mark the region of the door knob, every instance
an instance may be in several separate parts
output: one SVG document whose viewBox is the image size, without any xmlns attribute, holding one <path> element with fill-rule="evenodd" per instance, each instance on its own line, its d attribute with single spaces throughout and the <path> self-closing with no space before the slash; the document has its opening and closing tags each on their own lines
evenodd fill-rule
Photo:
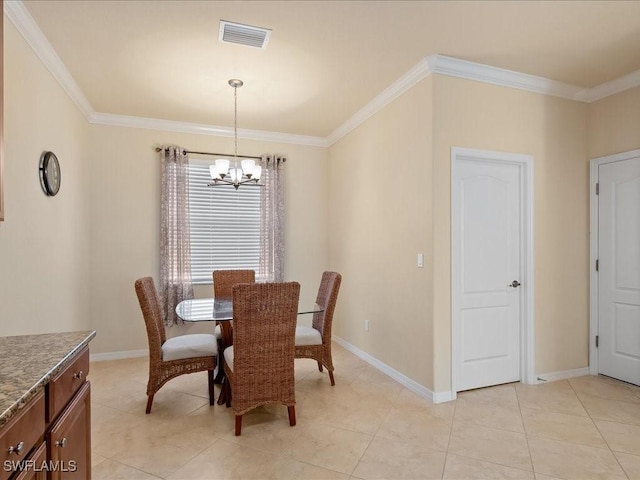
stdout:
<svg viewBox="0 0 640 480">
<path fill-rule="evenodd" d="M 515 280 L 510 284 L 507 286 L 510 287 L 516 288 L 520 286 L 522 284 L 516 280 Z"/>
</svg>

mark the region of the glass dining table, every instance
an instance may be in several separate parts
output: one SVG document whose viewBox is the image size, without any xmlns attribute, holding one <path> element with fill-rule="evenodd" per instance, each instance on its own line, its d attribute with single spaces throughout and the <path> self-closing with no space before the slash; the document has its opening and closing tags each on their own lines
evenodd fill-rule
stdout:
<svg viewBox="0 0 640 480">
<path fill-rule="evenodd" d="M 233 344 L 231 321 L 233 318 L 233 301 L 228 299 L 202 298 L 183 300 L 177 305 L 175 310 L 178 317 L 186 322 L 218 322 L 221 328 L 221 336 L 222 350 L 227 347 Z M 227 383 L 224 378 L 223 355 L 219 355 L 218 373 L 216 377 L 216 383 L 223 382 L 223 387 L 217 403 L 222 404 L 226 402 L 227 388 Z M 319 313 L 323 311 L 322 307 L 315 303 L 313 304 L 299 304 L 298 315 Z"/>
<path fill-rule="evenodd" d="M 190 299 L 181 301 L 176 307 L 175 312 L 183 321 L 190 322 L 215 321 L 223 322 L 228 321 L 233 319 L 233 301 L 228 299 L 202 298 L 200 299 Z M 298 310 L 298 315 L 317 313 L 323 312 L 323 308 L 316 304 L 300 304 Z"/>
</svg>

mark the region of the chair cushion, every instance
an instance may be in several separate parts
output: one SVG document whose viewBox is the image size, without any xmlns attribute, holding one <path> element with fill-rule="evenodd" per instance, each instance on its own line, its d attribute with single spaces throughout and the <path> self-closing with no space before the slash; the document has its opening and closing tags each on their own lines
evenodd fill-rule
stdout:
<svg viewBox="0 0 640 480">
<path fill-rule="evenodd" d="M 233 371 L 234 361 L 234 351 L 233 346 L 230 346 L 225 349 L 223 353 L 225 363 L 229 368 L 232 372 Z"/>
<path fill-rule="evenodd" d="M 216 356 L 218 351 L 216 337 L 210 334 L 188 334 L 167 339 L 161 348 L 163 361 L 168 361 L 205 356 Z"/>
<path fill-rule="evenodd" d="M 216 325 L 214 330 L 214 334 L 216 339 L 222 339 L 221 325 Z"/>
<path fill-rule="evenodd" d="M 319 331 L 312 327 L 306 326 L 297 326 L 295 333 L 295 346 L 322 345 L 322 337 Z"/>
</svg>

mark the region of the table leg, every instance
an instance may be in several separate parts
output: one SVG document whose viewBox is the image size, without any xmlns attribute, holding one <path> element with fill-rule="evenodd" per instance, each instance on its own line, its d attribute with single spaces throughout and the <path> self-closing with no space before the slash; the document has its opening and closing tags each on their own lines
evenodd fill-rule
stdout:
<svg viewBox="0 0 640 480">
<path fill-rule="evenodd" d="M 230 406 L 230 399 L 231 395 L 229 383 L 228 378 L 225 376 L 224 380 L 221 387 L 221 391 L 216 404 L 221 405 L 226 404 L 227 407 Z"/>
<path fill-rule="evenodd" d="M 214 384 L 222 384 L 225 376 L 223 366 L 223 348 L 224 342 L 222 336 L 218 341 L 218 349 L 219 349 L 217 357 L 217 365 L 215 373 Z M 216 322 L 217 326 L 219 324 L 222 332 L 222 322 Z"/>
<path fill-rule="evenodd" d="M 222 367 L 223 357 L 221 351 L 218 355 L 216 374 L 215 373 L 214 383 L 217 384 L 223 384 L 225 376 L 224 371 Z"/>
<path fill-rule="evenodd" d="M 218 405 L 222 405 L 228 403 L 226 398 L 230 398 L 230 390 L 229 383 L 224 372 L 224 355 L 221 353 L 218 368 L 218 373 L 215 380 L 221 379 L 219 383 L 222 383 L 221 392 L 217 401 Z M 232 328 L 231 321 L 224 321 L 220 322 L 222 337 L 222 351 L 227 347 L 233 345 L 232 334 Z"/>
</svg>

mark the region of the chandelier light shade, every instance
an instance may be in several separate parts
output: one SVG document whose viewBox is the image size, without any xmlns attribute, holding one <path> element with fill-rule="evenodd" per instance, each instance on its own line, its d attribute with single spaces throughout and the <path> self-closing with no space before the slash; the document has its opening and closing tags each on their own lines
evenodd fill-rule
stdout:
<svg viewBox="0 0 640 480">
<path fill-rule="evenodd" d="M 241 184 L 255 185 L 262 186 L 259 182 L 263 168 L 251 159 L 246 159 L 238 160 L 237 146 L 238 142 L 238 130 L 237 126 L 238 120 L 237 97 L 237 91 L 243 84 L 242 80 L 236 79 L 231 79 L 227 82 L 234 90 L 234 156 L 233 161 L 224 158 L 216 159 L 213 165 L 209 166 L 212 183 L 207 186 L 231 185 L 237 190 Z"/>
</svg>

